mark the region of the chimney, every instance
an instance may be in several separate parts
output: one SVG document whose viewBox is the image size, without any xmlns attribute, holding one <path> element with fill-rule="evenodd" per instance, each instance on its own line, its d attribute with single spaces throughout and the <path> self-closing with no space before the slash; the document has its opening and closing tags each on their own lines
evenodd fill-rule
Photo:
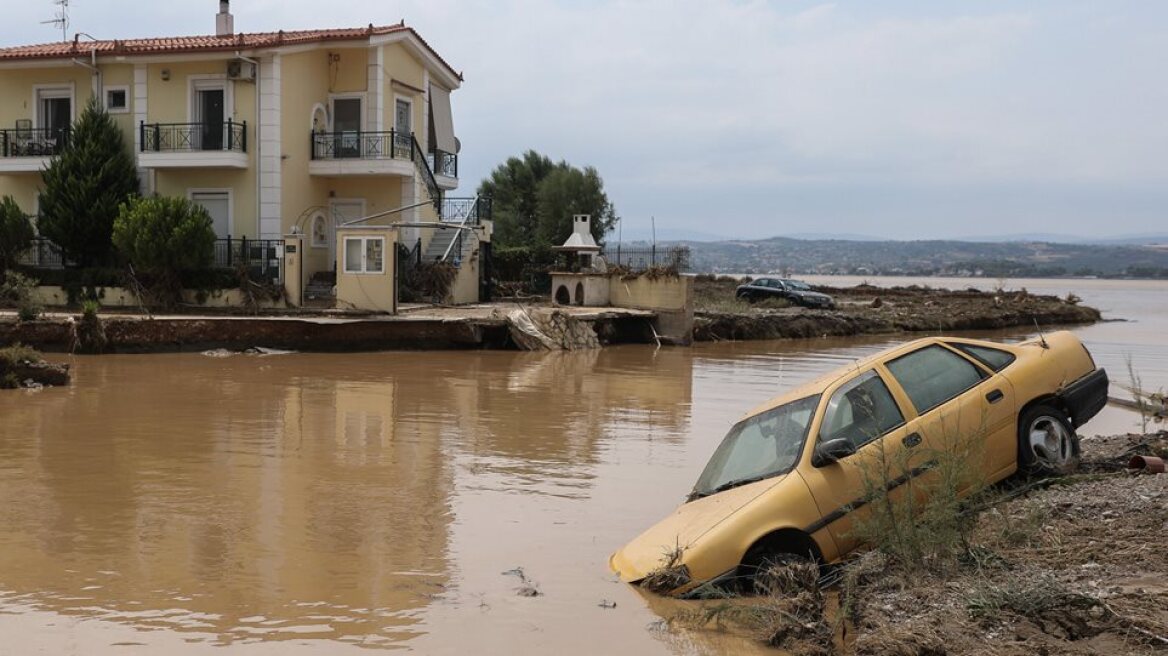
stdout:
<svg viewBox="0 0 1168 656">
<path fill-rule="evenodd" d="M 220 10 L 216 18 L 216 36 L 221 37 L 231 37 L 234 33 L 234 23 L 233 16 L 229 10 L 229 0 L 220 0 Z"/>
</svg>

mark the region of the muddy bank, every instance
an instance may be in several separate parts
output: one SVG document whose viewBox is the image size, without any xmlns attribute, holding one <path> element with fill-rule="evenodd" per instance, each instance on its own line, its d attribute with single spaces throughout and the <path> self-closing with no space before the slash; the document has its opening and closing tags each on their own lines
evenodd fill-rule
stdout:
<svg viewBox="0 0 1168 656">
<path fill-rule="evenodd" d="M 197 351 L 222 348 L 236 351 L 258 346 L 288 350 L 316 352 L 345 352 L 393 350 L 515 349 L 516 345 L 504 315 L 440 316 L 356 319 L 329 317 L 103 317 L 101 321 L 105 339 L 104 352 L 131 353 Z M 48 351 L 68 351 L 74 340 L 75 323 L 69 318 L 51 318 L 24 322 L 0 319 L 0 344 L 20 343 Z M 595 334 L 599 343 L 649 342 L 653 338 L 647 322 L 651 314 L 599 310 L 579 319 Z"/>
<path fill-rule="evenodd" d="M 47 386 L 64 386 L 70 383 L 69 365 L 64 364 L 55 364 L 44 361 L 35 350 L 20 345 L 0 348 L 0 389 L 31 388 Z"/>
<path fill-rule="evenodd" d="M 694 341 L 798 338 L 906 332 L 927 332 L 995 329 L 1034 325 L 1049 326 L 1098 322 L 1102 316 L 1097 309 L 1079 304 L 1079 299 L 1029 294 L 1025 291 L 985 292 L 974 290 L 949 290 L 920 287 L 879 288 L 866 285 L 849 288 L 816 288 L 833 296 L 838 308 L 834 310 L 812 310 L 769 301 L 752 305 L 733 298 L 737 281 L 699 279 L 695 289 L 696 304 Z"/>
</svg>

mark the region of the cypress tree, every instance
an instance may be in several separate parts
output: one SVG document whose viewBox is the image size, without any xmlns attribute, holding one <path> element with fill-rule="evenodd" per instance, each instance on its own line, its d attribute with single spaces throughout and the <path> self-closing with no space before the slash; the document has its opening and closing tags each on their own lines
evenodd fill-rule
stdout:
<svg viewBox="0 0 1168 656">
<path fill-rule="evenodd" d="M 42 173 L 44 188 L 40 195 L 40 215 L 38 226 L 40 232 L 60 246 L 66 257 L 83 266 L 92 266 L 109 262 L 112 249 L 112 229 L 121 204 L 139 191 L 139 182 L 133 158 L 124 146 L 122 132 L 94 97 L 73 126 L 70 136 Z"/>
</svg>

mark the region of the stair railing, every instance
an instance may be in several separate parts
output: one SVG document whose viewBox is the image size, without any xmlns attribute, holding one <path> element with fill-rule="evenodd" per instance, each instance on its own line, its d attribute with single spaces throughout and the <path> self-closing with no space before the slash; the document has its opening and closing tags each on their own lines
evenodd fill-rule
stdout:
<svg viewBox="0 0 1168 656">
<path fill-rule="evenodd" d="M 436 180 L 423 151 L 415 136 L 411 135 L 411 147 L 412 159 L 418 174 L 422 179 L 430 198 L 439 214 L 441 213 L 441 191 L 437 184 Z"/>
<path fill-rule="evenodd" d="M 478 224 L 478 209 L 481 198 L 480 196 L 476 196 L 471 208 L 458 226 L 458 236 L 450 242 L 441 260 L 439 260 L 444 262 L 448 261 L 457 244 L 460 261 L 461 260 L 462 250 L 462 242 L 464 233 L 473 229 L 468 226 Z"/>
</svg>

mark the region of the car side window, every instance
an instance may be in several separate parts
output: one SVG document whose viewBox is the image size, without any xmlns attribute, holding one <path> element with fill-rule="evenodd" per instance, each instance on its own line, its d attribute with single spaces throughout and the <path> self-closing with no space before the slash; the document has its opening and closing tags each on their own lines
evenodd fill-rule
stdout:
<svg viewBox="0 0 1168 656">
<path fill-rule="evenodd" d="M 904 389 L 917 411 L 922 414 L 952 399 L 981 382 L 985 375 L 971 363 L 960 356 L 940 346 L 932 345 L 892 360 L 886 365 L 896 380 Z"/>
<path fill-rule="evenodd" d="M 999 349 L 961 343 L 950 343 L 951 346 L 966 353 L 985 365 L 995 372 L 999 372 L 1014 361 L 1016 358 L 1012 353 Z"/>
<path fill-rule="evenodd" d="M 837 389 L 829 400 L 820 430 L 820 443 L 837 439 L 848 439 L 856 449 L 893 429 L 904 424 L 904 417 L 884 382 L 874 370 L 870 370 Z"/>
</svg>

